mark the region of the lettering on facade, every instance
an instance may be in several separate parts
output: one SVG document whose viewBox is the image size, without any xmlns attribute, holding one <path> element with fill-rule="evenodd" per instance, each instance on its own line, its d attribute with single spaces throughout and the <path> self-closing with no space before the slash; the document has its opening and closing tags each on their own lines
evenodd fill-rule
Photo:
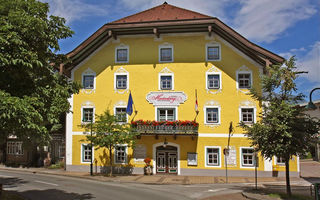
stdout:
<svg viewBox="0 0 320 200">
<path fill-rule="evenodd" d="M 149 103 L 151 103 L 156 106 L 163 105 L 177 106 L 183 103 L 187 100 L 187 97 L 184 92 L 149 92 L 151 93 L 147 94 L 146 98 Z"/>
</svg>

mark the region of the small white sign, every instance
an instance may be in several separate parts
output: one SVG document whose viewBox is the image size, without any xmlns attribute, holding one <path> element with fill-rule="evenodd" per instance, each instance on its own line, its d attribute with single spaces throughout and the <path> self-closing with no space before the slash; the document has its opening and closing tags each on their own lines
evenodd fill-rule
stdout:
<svg viewBox="0 0 320 200">
<path fill-rule="evenodd" d="M 227 155 L 227 161 L 226 159 L 228 167 L 231 166 L 236 167 L 237 163 L 236 151 L 235 147 L 231 146 L 233 147 L 229 147 L 229 155 Z"/>
<path fill-rule="evenodd" d="M 183 103 L 187 100 L 187 97 L 184 92 L 149 92 L 151 93 L 147 94 L 146 98 L 149 103 L 151 103 L 156 106 L 166 105 L 173 106 L 177 106 Z"/>
<path fill-rule="evenodd" d="M 192 153 L 188 152 L 187 155 L 188 161 L 188 165 L 191 166 L 197 166 L 197 153 Z"/>
</svg>

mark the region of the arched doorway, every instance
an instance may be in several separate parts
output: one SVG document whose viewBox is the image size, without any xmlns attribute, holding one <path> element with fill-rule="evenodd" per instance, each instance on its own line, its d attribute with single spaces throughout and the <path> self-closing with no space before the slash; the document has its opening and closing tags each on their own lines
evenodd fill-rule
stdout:
<svg viewBox="0 0 320 200">
<path fill-rule="evenodd" d="M 178 172 L 178 154 L 177 147 L 168 145 L 166 147 L 162 146 L 160 146 L 156 147 L 156 173 L 160 173 L 177 174 Z"/>
</svg>

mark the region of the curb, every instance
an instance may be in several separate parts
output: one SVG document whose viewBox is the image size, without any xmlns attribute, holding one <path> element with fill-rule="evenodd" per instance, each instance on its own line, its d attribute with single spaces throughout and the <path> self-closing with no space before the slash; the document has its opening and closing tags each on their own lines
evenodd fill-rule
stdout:
<svg viewBox="0 0 320 200">
<path fill-rule="evenodd" d="M 247 194 L 249 193 L 243 192 L 241 192 L 242 196 L 248 199 L 253 200 L 264 200 L 262 199 L 258 199 L 253 197 L 249 197 L 251 196 Z"/>
</svg>

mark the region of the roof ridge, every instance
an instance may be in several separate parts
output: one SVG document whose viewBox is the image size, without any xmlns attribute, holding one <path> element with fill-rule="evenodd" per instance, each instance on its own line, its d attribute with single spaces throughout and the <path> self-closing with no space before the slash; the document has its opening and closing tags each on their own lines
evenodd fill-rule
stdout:
<svg viewBox="0 0 320 200">
<path fill-rule="evenodd" d="M 200 15 L 204 17 L 212 18 L 212 16 L 207 15 L 194 11 L 183 8 L 176 6 L 173 5 L 168 3 L 165 1 L 164 3 L 157 6 L 155 6 L 146 10 L 141 11 L 137 13 L 130 15 L 114 21 L 108 23 L 106 24 L 121 23 L 127 23 L 125 22 L 120 22 L 122 21 L 126 21 L 124 20 L 132 17 L 137 16 L 143 13 L 146 13 L 154 9 L 159 8 L 162 6 L 168 6 L 179 9 L 185 11 L 190 12 L 195 14 Z"/>
</svg>

